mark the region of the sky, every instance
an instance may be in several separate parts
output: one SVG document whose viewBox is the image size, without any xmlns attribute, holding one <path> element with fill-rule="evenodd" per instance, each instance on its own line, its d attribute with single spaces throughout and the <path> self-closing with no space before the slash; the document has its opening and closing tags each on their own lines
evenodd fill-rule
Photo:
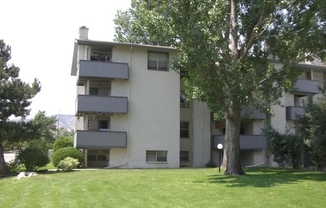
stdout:
<svg viewBox="0 0 326 208">
<path fill-rule="evenodd" d="M 82 0 L 1 0 L 1 16 L 0 37 L 5 43 L 11 47 L 11 52 L 12 58 L 9 63 L 19 67 L 20 71 L 19 78 L 28 83 L 32 83 L 36 77 L 41 83 L 41 91 L 32 100 L 30 117 L 32 117 L 39 111 L 45 111 L 48 116 L 59 114 L 75 114 L 76 87 L 76 77 L 70 75 L 73 51 L 74 40 L 78 38 L 78 33 L 79 27 L 84 26 L 89 28 L 88 38 L 93 40 L 112 41 L 114 36 L 114 25 L 113 20 L 118 10 L 127 10 L 130 6 L 130 0 L 94 0 L 90 1 Z"/>
</svg>

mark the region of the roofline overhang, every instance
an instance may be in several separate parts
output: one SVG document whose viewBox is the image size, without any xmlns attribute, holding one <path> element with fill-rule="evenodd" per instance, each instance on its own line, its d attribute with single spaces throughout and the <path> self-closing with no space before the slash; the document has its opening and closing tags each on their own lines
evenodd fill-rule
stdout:
<svg viewBox="0 0 326 208">
<path fill-rule="evenodd" d="M 118 42 L 110 41 L 106 41 L 88 40 L 76 39 L 77 46 L 78 45 L 92 45 L 107 46 L 111 46 L 113 47 L 118 46 L 135 47 L 146 48 L 157 49 L 161 49 L 173 51 L 176 51 L 176 48 L 168 46 L 158 46 L 145 44 L 127 43 Z"/>
</svg>

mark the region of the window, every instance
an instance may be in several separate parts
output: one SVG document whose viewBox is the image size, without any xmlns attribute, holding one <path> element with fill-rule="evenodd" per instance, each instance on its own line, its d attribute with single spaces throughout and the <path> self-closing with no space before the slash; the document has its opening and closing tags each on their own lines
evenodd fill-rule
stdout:
<svg viewBox="0 0 326 208">
<path fill-rule="evenodd" d="M 180 137 L 183 138 L 189 138 L 189 122 L 187 121 L 181 121 L 180 124 Z"/>
<path fill-rule="evenodd" d="M 187 101 L 185 92 L 180 92 L 180 108 L 189 108 L 189 101 Z"/>
<path fill-rule="evenodd" d="M 168 53 L 160 52 L 155 52 L 149 51 L 148 54 L 148 69 L 151 70 L 168 71 L 168 62 L 169 58 L 168 57 Z"/>
<path fill-rule="evenodd" d="M 87 157 L 88 161 L 107 161 L 108 151 L 106 150 L 93 150 L 89 149 L 87 152 Z"/>
<path fill-rule="evenodd" d="M 180 151 L 180 162 L 189 162 L 189 151 Z"/>
<path fill-rule="evenodd" d="M 146 162 L 167 162 L 167 151 L 161 151 L 147 150 L 146 153 Z"/>
</svg>

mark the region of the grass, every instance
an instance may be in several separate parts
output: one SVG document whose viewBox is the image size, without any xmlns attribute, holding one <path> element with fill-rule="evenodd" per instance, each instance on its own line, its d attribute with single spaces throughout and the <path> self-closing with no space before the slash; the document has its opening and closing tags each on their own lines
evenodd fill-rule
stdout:
<svg viewBox="0 0 326 208">
<path fill-rule="evenodd" d="M 29 178 L 23 178 L 17 181 L 13 181 L 14 177 L 0 178 L 0 204 L 1 208 L 14 207 L 93 207 L 169 207 L 283 207 L 326 207 L 326 174 L 318 172 L 295 171 L 280 169 L 247 169 L 247 175 L 235 177 L 225 176 L 214 169 L 206 169 L 139 169 L 125 170 L 121 169 L 89 170 L 66 172 L 48 172 L 39 174 L 35 177 Z"/>
</svg>

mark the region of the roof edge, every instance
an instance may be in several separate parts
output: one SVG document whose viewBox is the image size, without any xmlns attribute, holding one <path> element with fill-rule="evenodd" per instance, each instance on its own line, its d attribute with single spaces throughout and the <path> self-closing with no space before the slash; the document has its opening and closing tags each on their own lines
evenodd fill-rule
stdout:
<svg viewBox="0 0 326 208">
<path fill-rule="evenodd" d="M 87 39 L 89 40 L 76 39 L 77 46 L 78 45 L 101 45 L 116 46 L 121 46 L 134 47 L 151 48 L 161 49 L 168 50 L 176 51 L 177 50 L 175 47 L 167 46 L 158 46 L 145 44 L 127 43 L 111 41 L 105 41 L 91 40 Z"/>
</svg>

